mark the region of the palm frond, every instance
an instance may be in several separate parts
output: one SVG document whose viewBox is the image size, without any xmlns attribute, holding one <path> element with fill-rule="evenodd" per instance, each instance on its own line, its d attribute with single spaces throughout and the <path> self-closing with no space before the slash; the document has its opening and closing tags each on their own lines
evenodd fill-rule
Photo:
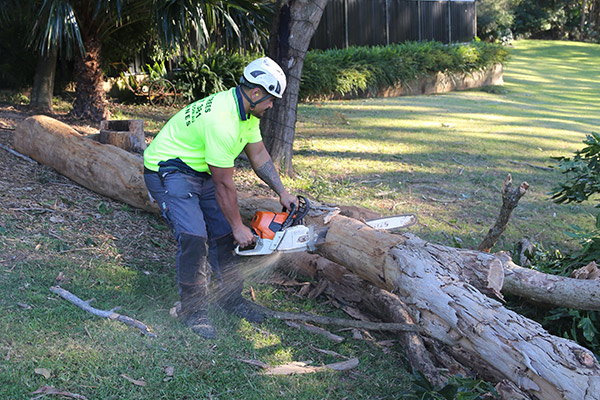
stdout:
<svg viewBox="0 0 600 400">
<path fill-rule="evenodd" d="M 76 15 L 68 0 L 44 0 L 44 1 L 37 15 L 35 23 L 33 27 L 29 45 L 39 50 L 43 54 L 47 54 L 52 47 L 57 47 L 63 51 L 67 56 L 71 56 L 75 47 L 79 49 L 82 55 L 85 53 L 80 27 L 78 23 Z"/>
</svg>

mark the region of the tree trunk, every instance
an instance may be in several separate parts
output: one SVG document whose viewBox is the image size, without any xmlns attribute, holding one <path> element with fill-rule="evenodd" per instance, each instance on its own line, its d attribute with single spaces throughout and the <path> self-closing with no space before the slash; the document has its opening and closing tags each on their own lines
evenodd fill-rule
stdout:
<svg viewBox="0 0 600 400">
<path fill-rule="evenodd" d="M 288 175 L 293 175 L 292 158 L 299 90 L 304 60 L 311 39 L 317 28 L 326 4 L 328 0 L 280 0 L 276 12 L 270 40 L 269 56 L 278 62 L 286 74 L 287 80 L 287 88 L 282 98 L 276 101 L 272 109 L 266 113 L 261 122 L 261 127 L 263 139 L 276 167 L 282 172 Z"/>
<path fill-rule="evenodd" d="M 32 88 L 30 106 L 33 110 L 44 113 L 50 113 L 53 109 L 53 105 L 52 101 L 53 95 L 55 74 L 57 62 L 58 51 L 58 47 L 52 47 L 47 54 L 41 55 L 39 56 Z"/>
<path fill-rule="evenodd" d="M 425 335 L 447 344 L 457 356 L 461 356 L 478 365 L 478 371 L 482 376 L 496 381 L 509 380 L 533 397 L 546 400 L 559 399 L 600 399 L 600 366 L 591 352 L 571 341 L 550 335 L 539 324 L 505 308 L 498 302 L 487 297 L 461 278 L 462 264 L 458 258 L 455 263 L 443 263 L 418 243 L 413 243 L 405 237 L 374 230 L 358 221 L 338 216 L 333 219 L 324 243 L 316 252 L 344 266 L 361 278 L 395 294 L 410 307 L 413 318 L 422 328 Z"/>
<path fill-rule="evenodd" d="M 14 135 L 14 147 L 18 151 L 45 165 L 50 166 L 74 181 L 91 190 L 109 197 L 148 211 L 158 212 L 156 205 L 150 202 L 143 178 L 143 162 L 141 156 L 133 154 L 114 146 L 100 143 L 84 137 L 67 125 L 52 118 L 40 115 L 27 118 L 16 128 Z"/>
<path fill-rule="evenodd" d="M 587 0 L 582 0 L 581 15 L 580 29 L 579 40 L 583 42 L 584 37 L 585 17 L 586 10 L 587 6 Z"/>
<path fill-rule="evenodd" d="M 70 115 L 76 118 L 81 118 L 90 119 L 94 121 L 101 121 L 109 118 L 109 113 L 106 104 L 106 100 L 105 93 L 103 88 L 104 78 L 101 66 L 101 43 L 99 39 L 92 38 L 85 40 L 84 44 L 86 52 L 85 56 L 76 58 L 75 66 L 76 96 Z"/>
</svg>

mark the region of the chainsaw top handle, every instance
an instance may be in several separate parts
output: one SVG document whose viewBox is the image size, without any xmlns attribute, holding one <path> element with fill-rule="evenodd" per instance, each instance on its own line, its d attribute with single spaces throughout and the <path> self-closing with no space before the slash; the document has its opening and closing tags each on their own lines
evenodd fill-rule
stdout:
<svg viewBox="0 0 600 400">
<path fill-rule="evenodd" d="M 310 204 L 308 200 L 304 196 L 298 195 L 298 206 L 292 202 L 288 217 L 286 218 L 281 227 L 282 230 L 292 226 L 298 225 L 303 223 L 303 219 L 307 214 L 310 208 Z M 283 206 L 283 212 L 287 212 L 286 208 Z"/>
</svg>

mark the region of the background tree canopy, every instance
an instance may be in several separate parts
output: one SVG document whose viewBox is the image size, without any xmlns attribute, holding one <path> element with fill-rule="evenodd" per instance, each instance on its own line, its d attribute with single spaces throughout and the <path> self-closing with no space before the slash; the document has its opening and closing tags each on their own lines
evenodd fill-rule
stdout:
<svg viewBox="0 0 600 400">
<path fill-rule="evenodd" d="M 509 40 L 514 36 L 523 38 L 583 40 L 593 42 L 598 42 L 600 35 L 600 0 L 477 0 L 477 34 L 483 40 L 500 40 L 504 41 Z"/>
</svg>

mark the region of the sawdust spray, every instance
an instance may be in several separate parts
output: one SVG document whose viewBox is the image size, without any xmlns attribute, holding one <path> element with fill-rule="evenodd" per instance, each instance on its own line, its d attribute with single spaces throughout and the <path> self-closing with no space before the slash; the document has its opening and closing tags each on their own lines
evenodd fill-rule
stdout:
<svg viewBox="0 0 600 400">
<path fill-rule="evenodd" d="M 281 258 L 281 254 L 277 252 L 269 255 L 252 256 L 250 257 L 243 256 L 237 257 L 236 264 L 237 268 L 232 271 L 232 276 L 215 276 L 214 271 L 211 280 L 210 302 L 224 303 L 228 303 L 229 298 L 239 294 L 234 291 L 230 293 L 225 289 L 230 285 L 236 286 L 236 281 L 244 280 L 259 281 L 268 277 L 277 266 Z M 223 288 L 226 290 L 219 290 Z"/>
</svg>

